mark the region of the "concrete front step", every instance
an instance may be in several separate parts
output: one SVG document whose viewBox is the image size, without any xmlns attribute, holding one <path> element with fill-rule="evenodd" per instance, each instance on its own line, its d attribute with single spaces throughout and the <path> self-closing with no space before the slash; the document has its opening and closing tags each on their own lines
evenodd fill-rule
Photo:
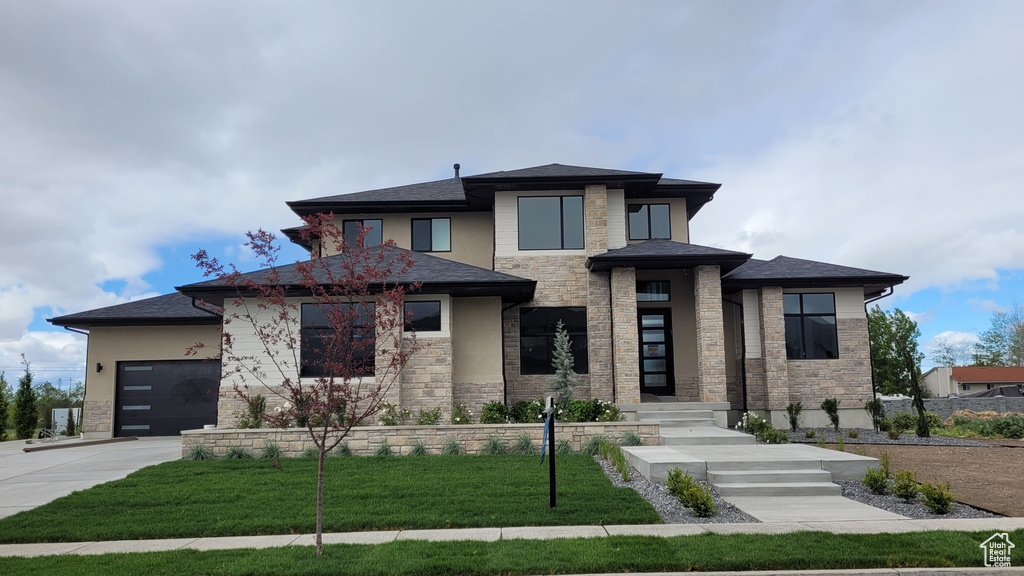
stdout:
<svg viewBox="0 0 1024 576">
<path fill-rule="evenodd" d="M 638 420 L 690 420 L 695 419 L 714 420 L 714 412 L 711 410 L 664 410 L 654 411 L 642 410 L 637 412 Z"/>
<path fill-rule="evenodd" d="M 821 462 L 817 461 L 795 458 L 790 459 L 783 457 L 759 459 L 755 457 L 748 460 L 707 461 L 707 470 L 714 472 L 747 472 L 784 471 L 793 472 L 822 469 Z"/>
<path fill-rule="evenodd" d="M 667 446 L 729 445 L 754 444 L 756 439 L 751 435 L 721 428 L 714 426 L 690 426 L 688 427 L 662 427 L 660 436 L 661 444 Z"/>
<path fill-rule="evenodd" d="M 659 422 L 663 431 L 666 428 L 701 427 L 713 427 L 718 425 L 715 419 L 683 419 L 661 420 L 649 419 L 651 420 L 640 420 L 643 422 Z"/>
<path fill-rule="evenodd" d="M 628 404 L 617 404 L 616 406 L 622 411 L 634 412 L 643 411 L 678 411 L 682 410 L 691 411 L 696 410 L 727 411 L 731 409 L 730 403 L 726 402 L 652 402 L 650 403 Z"/>
<path fill-rule="evenodd" d="M 804 496 L 841 496 L 841 486 L 828 482 L 765 482 L 763 483 L 732 483 L 714 484 L 715 488 L 722 497 L 787 496 L 799 497 Z"/>
<path fill-rule="evenodd" d="M 708 470 L 707 474 L 709 482 L 716 485 L 721 484 L 760 484 L 775 483 L 779 484 L 792 483 L 813 483 L 818 482 L 831 483 L 832 478 L 830 473 L 819 468 L 809 469 L 779 470 L 775 469 L 767 470 L 719 471 Z"/>
</svg>

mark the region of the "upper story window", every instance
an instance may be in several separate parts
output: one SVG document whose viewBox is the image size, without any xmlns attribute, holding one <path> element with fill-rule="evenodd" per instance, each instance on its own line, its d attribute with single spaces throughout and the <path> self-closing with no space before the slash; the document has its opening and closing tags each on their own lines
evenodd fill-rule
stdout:
<svg viewBox="0 0 1024 576">
<path fill-rule="evenodd" d="M 588 374 L 587 320 L 585 307 L 537 307 L 537 308 L 520 308 L 520 373 L 524 375 L 535 375 L 554 374 L 553 361 L 556 327 L 561 320 L 569 338 L 574 361 L 574 371 L 578 374 Z"/>
<path fill-rule="evenodd" d="M 671 239 L 670 211 L 668 204 L 628 204 L 628 211 L 629 240 L 667 239 Z"/>
<path fill-rule="evenodd" d="M 822 294 L 783 294 L 783 303 L 785 322 L 787 359 L 836 359 L 839 355 L 834 293 Z"/>
<path fill-rule="evenodd" d="M 412 223 L 412 250 L 423 252 L 447 252 L 451 250 L 450 229 L 450 218 L 413 218 Z"/>
<path fill-rule="evenodd" d="M 405 304 L 405 330 L 419 332 L 438 332 L 442 330 L 441 313 L 441 301 L 407 301 Z"/>
<path fill-rule="evenodd" d="M 375 368 L 375 327 L 374 304 L 370 302 L 365 304 L 301 304 L 301 362 L 300 377 L 310 377 L 333 376 L 345 376 L 337 373 L 340 366 L 351 366 L 354 376 L 373 376 Z"/>
<path fill-rule="evenodd" d="M 366 219 L 362 220 L 343 220 L 343 234 L 346 245 L 355 245 L 358 239 L 360 231 L 360 225 L 364 228 L 370 228 L 364 239 L 364 247 L 375 247 L 381 245 L 382 241 L 382 220 L 378 219 Z"/>
<path fill-rule="evenodd" d="M 667 281 L 638 281 L 636 284 L 636 298 L 638 302 L 666 301 L 670 301 L 670 283 Z"/>
<path fill-rule="evenodd" d="M 584 248 L 583 196 L 553 196 L 551 197 L 518 197 L 518 234 L 520 250 L 571 250 Z"/>
</svg>

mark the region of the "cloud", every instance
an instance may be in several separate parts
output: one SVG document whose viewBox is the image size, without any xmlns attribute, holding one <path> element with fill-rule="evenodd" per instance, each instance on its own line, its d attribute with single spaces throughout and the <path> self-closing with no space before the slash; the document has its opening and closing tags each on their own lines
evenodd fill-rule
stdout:
<svg viewBox="0 0 1024 576">
<path fill-rule="evenodd" d="M 984 300 L 978 299 L 967 299 L 965 302 L 970 306 L 972 311 L 982 313 L 980 312 L 986 313 L 1007 312 L 1008 308 L 1000 305 L 993 300 L 989 299 Z"/>
<path fill-rule="evenodd" d="M 930 310 L 923 313 L 917 313 L 909 311 L 904 311 L 904 314 L 914 321 L 920 324 L 929 324 L 934 318 L 936 314 L 936 310 Z"/>
<path fill-rule="evenodd" d="M 4 371 L 7 380 L 13 387 L 23 373 L 22 354 L 29 360 L 36 382 L 50 381 L 56 383 L 59 378 L 65 381 L 80 381 L 85 377 L 86 336 L 66 331 L 58 332 L 34 331 L 24 333 L 19 339 L 0 342 L 0 370 Z"/>
</svg>

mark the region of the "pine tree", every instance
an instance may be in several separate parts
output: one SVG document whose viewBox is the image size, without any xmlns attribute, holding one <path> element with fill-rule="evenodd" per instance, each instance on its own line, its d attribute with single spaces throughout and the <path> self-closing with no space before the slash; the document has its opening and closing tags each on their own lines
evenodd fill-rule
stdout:
<svg viewBox="0 0 1024 576">
<path fill-rule="evenodd" d="M 551 389 L 557 393 L 557 404 L 559 412 L 567 411 L 573 398 L 572 387 L 576 386 L 574 367 L 574 359 L 571 348 L 571 342 L 561 320 L 556 324 L 555 341 L 555 346 L 552 364 L 555 370 L 555 374 L 552 383 Z"/>
<path fill-rule="evenodd" d="M 25 367 L 25 373 L 19 381 L 19 386 L 15 398 L 15 405 L 14 420 L 17 439 L 28 439 L 34 435 L 38 427 L 39 416 L 36 404 L 35 392 L 32 387 L 33 376 L 30 370 L 29 362 L 25 360 L 23 355 L 22 360 Z"/>
<path fill-rule="evenodd" d="M 6 429 L 8 418 L 9 399 L 8 396 L 8 385 L 6 381 L 4 372 L 0 371 L 0 442 L 8 440 Z"/>
<path fill-rule="evenodd" d="M 66 428 L 66 435 L 70 437 L 75 435 L 77 427 L 74 414 L 75 407 L 69 408 L 67 423 Z"/>
</svg>

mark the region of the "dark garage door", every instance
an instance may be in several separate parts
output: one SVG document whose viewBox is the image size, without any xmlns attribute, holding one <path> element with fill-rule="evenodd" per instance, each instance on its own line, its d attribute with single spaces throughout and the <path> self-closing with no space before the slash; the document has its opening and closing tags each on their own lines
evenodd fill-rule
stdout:
<svg viewBox="0 0 1024 576">
<path fill-rule="evenodd" d="M 115 426 L 115 436 L 158 436 L 177 435 L 183 430 L 202 428 L 206 424 L 216 424 L 220 368 L 220 361 L 183 360 L 179 361 L 134 361 L 118 362 Z"/>
</svg>

